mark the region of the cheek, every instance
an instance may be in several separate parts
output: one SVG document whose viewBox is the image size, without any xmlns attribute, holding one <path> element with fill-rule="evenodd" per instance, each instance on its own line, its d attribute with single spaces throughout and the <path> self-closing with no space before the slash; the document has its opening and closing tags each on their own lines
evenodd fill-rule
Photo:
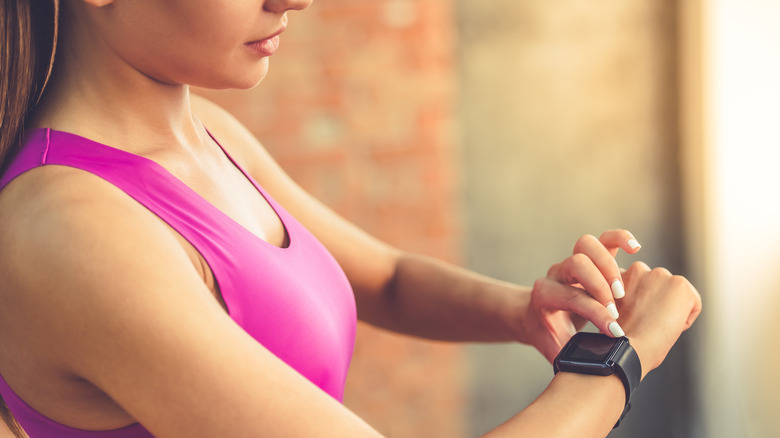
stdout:
<svg viewBox="0 0 780 438">
<path fill-rule="evenodd" d="M 268 70 L 268 59 L 260 59 L 244 46 L 255 27 L 251 20 L 236 18 L 236 8 L 220 8 L 204 17 L 201 12 L 181 7 L 182 9 L 173 8 L 151 18 L 144 19 L 140 16 L 129 17 L 129 13 L 120 21 L 115 22 L 116 27 L 106 30 L 106 34 L 111 36 L 111 44 L 115 52 L 138 71 L 160 82 L 170 84 L 186 84 L 209 88 L 251 88 L 264 78 Z M 244 15 L 248 15 L 246 11 L 240 10 Z"/>
</svg>

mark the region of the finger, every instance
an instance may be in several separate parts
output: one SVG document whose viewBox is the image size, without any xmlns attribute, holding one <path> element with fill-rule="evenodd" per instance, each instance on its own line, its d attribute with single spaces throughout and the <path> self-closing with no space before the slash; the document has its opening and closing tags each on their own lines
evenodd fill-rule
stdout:
<svg viewBox="0 0 780 438">
<path fill-rule="evenodd" d="M 599 241 L 608 249 L 613 257 L 617 254 L 618 250 L 622 249 L 629 254 L 634 254 L 640 250 L 641 246 L 633 234 L 626 230 L 621 229 L 607 230 L 599 237 Z"/>
<path fill-rule="evenodd" d="M 630 265 L 628 269 L 622 270 L 621 274 L 626 290 L 632 291 L 636 289 L 638 282 L 640 282 L 643 277 L 653 270 L 645 263 L 641 261 L 635 261 Z"/>
<path fill-rule="evenodd" d="M 534 289 L 540 292 L 535 304 L 544 310 L 551 311 L 563 310 L 571 312 L 582 317 L 591 322 L 604 333 L 615 337 L 624 336 L 623 330 L 607 308 L 583 290 L 573 286 L 563 284 L 548 278 L 537 280 Z"/>
<path fill-rule="evenodd" d="M 537 347 L 543 356 L 552 364 L 559 353 L 576 331 L 571 334 L 567 336 L 562 338 L 552 337 L 552 336 L 539 345 Z"/>
<path fill-rule="evenodd" d="M 563 261 L 559 266 L 554 279 L 561 283 L 572 285 L 577 284 L 595 299 L 603 306 L 608 308 L 613 317 L 617 318 L 617 310 L 614 301 L 613 294 L 602 272 L 588 255 L 581 253 L 577 253 Z"/>
<path fill-rule="evenodd" d="M 626 273 L 631 275 L 635 275 L 638 273 L 648 273 L 652 271 L 649 265 L 642 261 L 634 261 L 626 272 Z"/>
<path fill-rule="evenodd" d="M 570 324 L 560 323 L 562 318 L 559 318 L 559 315 L 547 315 L 544 321 L 545 327 L 548 331 L 537 347 L 542 353 L 551 363 L 570 338 L 577 332 L 576 328 Z M 570 313 L 564 312 L 568 315 Z"/>
<path fill-rule="evenodd" d="M 584 327 L 588 320 L 579 315 L 575 313 L 570 313 L 569 317 L 575 330 L 575 332 L 580 330 Z M 608 312 L 610 312 L 610 317 L 614 314 L 608 309 Z M 617 308 L 616 310 L 615 314 L 617 314 Z"/>
<path fill-rule="evenodd" d="M 620 269 L 615 260 L 614 256 L 604 244 L 598 239 L 591 235 L 585 235 L 580 238 L 575 245 L 574 250 L 575 255 L 579 253 L 587 256 L 598 269 L 608 285 L 608 291 L 609 298 L 605 298 L 599 300 L 605 305 L 614 298 L 619 299 L 625 297 L 625 290 L 622 279 Z"/>
</svg>

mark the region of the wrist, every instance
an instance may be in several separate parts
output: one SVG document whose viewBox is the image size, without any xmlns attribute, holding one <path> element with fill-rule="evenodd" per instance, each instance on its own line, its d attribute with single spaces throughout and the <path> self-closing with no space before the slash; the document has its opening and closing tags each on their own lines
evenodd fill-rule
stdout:
<svg viewBox="0 0 780 438">
<path fill-rule="evenodd" d="M 605 436 L 619 420 L 625 409 L 626 400 L 624 386 L 620 378 L 616 375 L 600 376 L 562 372 L 555 375 L 549 387 L 568 391 L 571 394 L 577 394 L 577 400 L 569 399 L 566 404 L 568 408 L 574 408 L 566 414 L 573 418 L 577 416 L 587 415 L 587 420 L 594 420 L 601 425 L 602 431 L 594 436 Z M 553 434 L 547 436 L 588 436 L 578 429 L 572 430 L 565 434 Z M 583 425 L 584 419 L 576 422 Z"/>
<path fill-rule="evenodd" d="M 640 361 L 642 371 L 641 374 L 641 379 L 643 381 L 648 372 L 655 368 L 649 358 L 651 356 L 649 353 L 650 348 L 647 342 L 641 337 L 628 335 L 629 341 L 631 345 L 634 349 Z"/>
<path fill-rule="evenodd" d="M 532 311 L 530 303 L 531 301 L 531 293 L 530 289 L 512 284 L 505 284 L 506 290 L 499 310 L 495 314 L 500 321 L 502 334 L 509 340 L 529 345 L 533 345 L 533 328 L 531 325 L 535 319 L 528 311 Z"/>
<path fill-rule="evenodd" d="M 617 376 L 623 384 L 625 396 L 625 406 L 624 415 L 630 408 L 630 396 L 640 383 L 642 375 L 641 362 L 635 350 L 627 337 L 613 338 L 600 333 L 580 332 L 575 334 L 561 350 L 553 363 L 555 373 L 564 372 L 604 377 Z M 619 421 L 615 426 L 619 425 Z"/>
<path fill-rule="evenodd" d="M 642 368 L 642 381 L 647 374 L 658 366 L 662 360 L 656 360 L 659 355 L 659 349 L 657 341 L 653 341 L 658 338 L 658 334 L 650 332 L 646 329 L 636 327 L 629 322 L 624 328 L 631 344 L 634 348 L 640 361 Z"/>
</svg>

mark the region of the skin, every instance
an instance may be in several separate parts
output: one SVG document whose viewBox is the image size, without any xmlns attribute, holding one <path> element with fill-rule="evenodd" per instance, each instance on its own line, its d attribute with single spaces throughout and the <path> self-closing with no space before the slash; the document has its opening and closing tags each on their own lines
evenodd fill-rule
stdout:
<svg viewBox="0 0 780 438">
<path fill-rule="evenodd" d="M 660 364 L 678 337 L 697 317 L 702 306 L 699 295 L 686 279 L 637 263 L 622 273 L 613 258 L 619 248 L 632 254 L 629 231 L 615 230 L 577 240 L 572 253 L 531 287 L 500 282 L 429 258 L 403 252 L 374 239 L 314 199 L 287 176 L 252 135 L 223 109 L 189 94 L 188 84 L 216 88 L 248 88 L 264 78 L 269 61 L 249 51 L 244 44 L 275 34 L 287 24 L 286 12 L 306 8 L 309 0 L 193 0 L 151 1 L 71 0 L 63 3 L 62 39 L 55 72 L 33 125 L 71 132 L 155 160 L 237 222 L 272 245 L 285 245 L 285 229 L 274 212 L 206 135 L 204 124 L 243 167 L 332 252 L 354 287 L 360 318 L 379 327 L 423 337 L 456 341 L 516 341 L 534 345 L 549 361 L 587 319 L 606 334 L 613 319 L 605 307 L 616 302 L 620 322 L 638 353 L 645 374 Z M 379 436 L 369 425 L 307 381 L 246 334 L 226 314 L 209 268 L 198 252 L 166 224 L 111 185 L 90 174 L 72 168 L 48 166 L 25 173 L 0 192 L 0 348 L 0 372 L 19 395 L 41 413 L 69 426 L 97 430 L 117 428 L 139 421 L 158 437 Z M 622 383 L 616 378 L 560 373 L 534 403 L 487 436 L 605 436 L 619 417 L 625 401 Z M 627 296 L 615 301 L 609 286 L 616 280 L 624 282 Z"/>
</svg>

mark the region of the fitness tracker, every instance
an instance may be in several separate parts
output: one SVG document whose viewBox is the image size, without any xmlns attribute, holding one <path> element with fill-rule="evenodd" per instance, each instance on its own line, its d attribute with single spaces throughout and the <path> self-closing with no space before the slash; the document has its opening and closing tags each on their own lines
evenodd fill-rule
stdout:
<svg viewBox="0 0 780 438">
<path fill-rule="evenodd" d="M 616 374 L 623 382 L 626 393 L 626 404 L 622 415 L 614 427 L 618 426 L 625 415 L 630 409 L 630 396 L 639 384 L 641 377 L 641 364 L 637 355 L 627 337 L 614 338 L 598 333 L 579 332 L 574 335 L 562 349 L 554 361 L 554 370 L 556 374 L 560 371 L 584 374 L 605 376 Z"/>
</svg>

